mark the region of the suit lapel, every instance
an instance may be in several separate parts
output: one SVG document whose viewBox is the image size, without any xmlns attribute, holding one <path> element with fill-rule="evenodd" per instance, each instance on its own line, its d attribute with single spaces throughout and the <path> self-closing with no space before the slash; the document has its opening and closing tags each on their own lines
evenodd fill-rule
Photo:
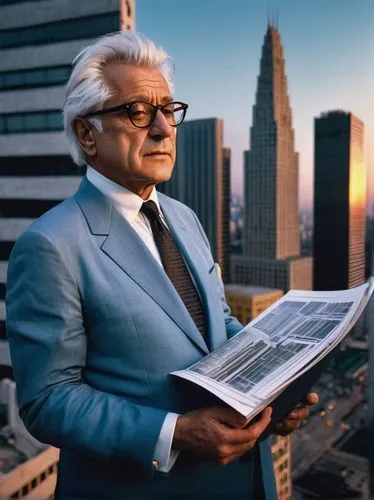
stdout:
<svg viewBox="0 0 374 500">
<path fill-rule="evenodd" d="M 193 342 L 204 352 L 208 353 L 207 346 L 179 296 L 166 274 L 137 234 L 128 223 L 101 192 L 94 187 L 87 179 L 83 179 L 81 186 L 76 195 L 76 199 L 82 210 L 93 234 L 107 235 L 100 248 L 159 305 Z"/>
</svg>

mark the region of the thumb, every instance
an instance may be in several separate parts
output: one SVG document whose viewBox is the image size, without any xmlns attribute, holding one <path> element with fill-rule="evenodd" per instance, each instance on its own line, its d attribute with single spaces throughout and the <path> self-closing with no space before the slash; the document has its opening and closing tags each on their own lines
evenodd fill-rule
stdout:
<svg viewBox="0 0 374 500">
<path fill-rule="evenodd" d="M 259 423 L 260 425 L 264 425 L 265 428 L 271 421 L 271 416 L 273 411 L 272 407 L 268 406 L 269 407 L 266 407 L 259 413 L 256 416 L 246 420 L 246 428 L 250 425 Z"/>
<path fill-rule="evenodd" d="M 223 407 L 216 407 L 215 409 L 216 411 L 214 416 L 219 422 L 232 427 L 239 428 L 244 427 L 247 421 L 246 417 L 245 417 L 235 410 L 231 408 Z"/>
</svg>

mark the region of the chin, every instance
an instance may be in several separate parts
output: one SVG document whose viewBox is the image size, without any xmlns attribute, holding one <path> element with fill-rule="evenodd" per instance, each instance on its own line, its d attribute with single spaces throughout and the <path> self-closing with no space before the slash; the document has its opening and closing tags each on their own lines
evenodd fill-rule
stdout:
<svg viewBox="0 0 374 500">
<path fill-rule="evenodd" d="M 156 184 L 168 181 L 171 177 L 172 176 L 173 168 L 171 167 L 159 167 L 155 172 L 152 181 Z"/>
</svg>

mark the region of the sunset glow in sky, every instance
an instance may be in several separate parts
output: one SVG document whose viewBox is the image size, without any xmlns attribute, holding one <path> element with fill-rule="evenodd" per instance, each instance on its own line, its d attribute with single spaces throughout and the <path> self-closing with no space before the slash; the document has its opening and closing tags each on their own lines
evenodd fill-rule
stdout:
<svg viewBox="0 0 374 500">
<path fill-rule="evenodd" d="M 314 117 L 327 110 L 340 109 L 356 114 L 365 123 L 365 164 L 368 171 L 369 194 L 374 195 L 374 85 L 374 0 L 235 0 L 231 2 L 224 0 L 136 0 L 136 28 L 164 47 L 174 59 L 176 69 L 175 80 L 176 98 L 189 104 L 187 119 L 219 117 L 224 119 L 225 146 L 232 148 L 232 189 L 234 194 L 243 195 L 243 151 L 249 148 L 249 129 L 252 122 L 252 107 L 254 103 L 261 50 L 267 23 L 267 2 L 274 13 L 278 4 L 279 18 L 278 22 L 286 61 L 286 71 L 295 132 L 296 149 L 300 154 L 300 208 L 308 208 L 312 206 L 313 162 L 313 139 Z"/>
</svg>

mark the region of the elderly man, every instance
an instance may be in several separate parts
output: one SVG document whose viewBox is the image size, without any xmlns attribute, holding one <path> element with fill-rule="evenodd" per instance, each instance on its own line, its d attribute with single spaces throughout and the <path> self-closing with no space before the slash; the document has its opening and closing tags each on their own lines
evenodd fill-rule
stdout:
<svg viewBox="0 0 374 500">
<path fill-rule="evenodd" d="M 36 220 L 17 241 L 9 263 L 7 303 L 7 326 L 22 418 L 30 432 L 40 440 L 61 448 L 57 498 L 231 498 L 276 498 L 269 443 L 257 441 L 270 421 L 271 409 L 267 407 L 256 422 L 250 422 L 233 410 L 213 402 L 205 392 L 173 379 L 168 373 L 194 363 L 238 332 L 242 326 L 230 314 L 206 237 L 196 216 L 188 207 L 156 192 L 155 185 L 170 178 L 175 160 L 175 131 L 186 115 L 187 105 L 172 98 L 171 64 L 166 53 L 144 37 L 133 32 L 121 32 L 104 37 L 81 52 L 76 60 L 67 88 L 64 110 L 65 127 L 73 160 L 79 165 L 87 165 L 87 172 L 76 194 Z M 308 413 L 303 406 L 282 422 L 281 432 L 291 432 Z"/>
</svg>

